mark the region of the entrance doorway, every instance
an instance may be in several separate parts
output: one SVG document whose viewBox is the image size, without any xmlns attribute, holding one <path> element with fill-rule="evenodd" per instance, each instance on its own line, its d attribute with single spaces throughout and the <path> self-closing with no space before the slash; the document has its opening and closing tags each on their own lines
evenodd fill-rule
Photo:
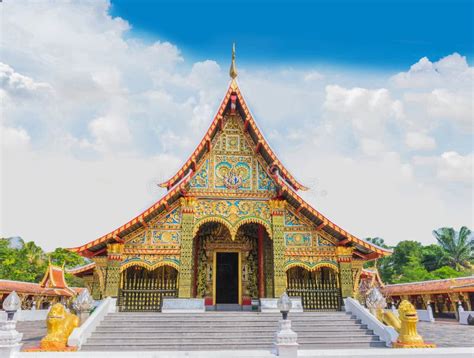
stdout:
<svg viewBox="0 0 474 358">
<path fill-rule="evenodd" d="M 239 253 L 237 252 L 216 252 L 215 263 L 215 304 L 240 304 L 239 284 L 240 286 Z"/>
</svg>

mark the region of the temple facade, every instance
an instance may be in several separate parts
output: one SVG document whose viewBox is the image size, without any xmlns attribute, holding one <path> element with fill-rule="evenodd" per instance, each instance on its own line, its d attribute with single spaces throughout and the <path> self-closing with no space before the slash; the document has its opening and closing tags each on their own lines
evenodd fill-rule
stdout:
<svg viewBox="0 0 474 358">
<path fill-rule="evenodd" d="M 230 83 L 215 117 L 198 146 L 175 175 L 161 185 L 168 192 L 152 206 L 122 226 L 99 238 L 71 250 L 91 259 L 94 263 L 72 272 L 84 278 L 95 299 L 107 296 L 118 297 L 119 309 L 123 311 L 160 311 L 162 297 L 204 298 L 207 307 L 217 308 L 221 305 L 233 305 L 244 309 L 262 298 L 279 297 L 285 290 L 290 295 L 301 297 L 305 310 L 339 310 L 343 297 L 353 296 L 364 262 L 382 257 L 390 252 L 354 236 L 338 226 L 302 199 L 298 193 L 307 189 L 293 177 L 277 157 L 262 134 L 247 106 L 236 80 L 237 72 L 233 53 Z"/>
</svg>

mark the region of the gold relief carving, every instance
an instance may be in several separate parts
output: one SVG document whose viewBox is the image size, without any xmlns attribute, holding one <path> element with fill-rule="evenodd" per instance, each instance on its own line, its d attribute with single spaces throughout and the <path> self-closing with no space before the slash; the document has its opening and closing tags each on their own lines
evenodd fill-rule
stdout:
<svg viewBox="0 0 474 358">
<path fill-rule="evenodd" d="M 194 219 L 194 207 L 196 204 L 196 199 L 192 198 L 183 198 L 182 202 L 183 206 L 190 208 L 190 210 L 183 209 L 181 231 L 181 244 L 180 267 L 180 271 L 178 279 L 178 284 L 179 290 L 177 295 L 181 298 L 191 298 L 192 294 L 191 288 L 192 278 L 192 263 L 193 241 L 194 233 L 193 235 Z"/>
<path fill-rule="evenodd" d="M 341 292 L 343 297 L 352 297 L 353 293 L 354 293 L 353 280 L 352 266 L 350 261 L 348 262 L 339 262 L 340 272 Z"/>
<path fill-rule="evenodd" d="M 337 256 L 348 256 L 352 257 L 353 249 L 352 247 L 337 246 L 336 248 L 336 252 Z"/>
<path fill-rule="evenodd" d="M 270 200 L 269 199 L 268 204 L 270 208 L 271 209 L 275 211 L 283 210 L 285 207 L 286 202 L 283 200 Z"/>
<path fill-rule="evenodd" d="M 195 235 L 203 224 L 210 222 L 218 222 L 227 227 L 231 234 L 234 239 L 239 227 L 245 224 L 252 223 L 257 223 L 263 225 L 269 234 L 271 233 L 270 218 L 270 210 L 266 201 L 258 201 L 256 200 L 248 201 L 237 199 L 231 200 L 198 200 L 195 209 L 195 216 L 196 222 L 194 226 L 193 233 Z"/>
<path fill-rule="evenodd" d="M 118 243 L 115 243 L 111 244 L 107 244 L 107 252 L 109 255 L 112 254 L 120 254 L 123 252 L 124 248 L 124 244 Z"/>
<path fill-rule="evenodd" d="M 127 247 L 129 245 L 136 245 L 145 244 L 147 240 L 147 231 L 143 230 L 141 232 L 137 233 L 133 233 L 127 237 L 125 239 Z"/>
<path fill-rule="evenodd" d="M 192 210 L 196 204 L 196 198 L 192 197 L 183 197 L 179 199 L 181 200 L 180 201 L 183 211 L 185 211 L 185 209 L 190 209 Z"/>
<path fill-rule="evenodd" d="M 273 244 L 274 268 L 273 266 L 274 278 L 274 293 L 275 297 L 280 297 L 286 289 L 287 279 L 285 269 L 285 249 L 284 226 L 284 219 L 283 210 L 285 206 L 285 202 L 281 200 L 270 200 L 269 205 L 272 211 L 272 222 Z"/>
</svg>

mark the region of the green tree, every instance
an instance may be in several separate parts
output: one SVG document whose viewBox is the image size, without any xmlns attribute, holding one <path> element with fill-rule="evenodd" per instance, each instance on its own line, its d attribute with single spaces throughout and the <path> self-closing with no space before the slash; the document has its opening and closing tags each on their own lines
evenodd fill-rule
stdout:
<svg viewBox="0 0 474 358">
<path fill-rule="evenodd" d="M 449 266 L 443 266 L 431 272 L 432 275 L 434 279 L 445 279 L 452 278 L 461 277 L 469 275 L 469 273 L 467 272 L 461 272 L 457 271 L 451 267 Z"/>
<path fill-rule="evenodd" d="M 62 248 L 58 248 L 49 254 L 45 254 L 41 247 L 32 242 L 25 242 L 19 239 L 17 247 L 12 247 L 9 239 L 0 239 L 0 279 L 5 279 L 38 283 L 44 276 L 48 263 L 48 256 L 52 263 L 60 266 L 64 263 L 66 267 L 73 267 L 86 263 L 85 259 L 78 255 Z M 79 287 L 85 286 L 83 280 L 72 275 L 66 273 L 65 278 L 69 285 Z"/>
<path fill-rule="evenodd" d="M 390 255 L 376 260 L 376 265 L 378 270 L 382 281 L 387 282 L 391 282 L 393 274 L 393 263 Z M 391 248 L 385 243 L 383 238 L 377 237 L 372 238 L 368 237 L 370 238 L 365 238 L 365 240 L 383 248 Z M 364 268 L 370 268 L 374 266 L 374 262 L 368 262 L 364 264 Z"/>
<path fill-rule="evenodd" d="M 427 271 L 425 267 L 421 263 L 420 258 L 416 256 L 409 256 L 408 261 L 400 270 L 400 274 L 393 281 L 393 283 L 402 283 L 423 281 L 427 280 L 431 280 L 434 278 L 432 274 Z"/>
<path fill-rule="evenodd" d="M 403 269 L 409 263 L 411 258 L 421 259 L 422 245 L 420 242 L 405 240 L 407 241 L 402 241 L 398 243 L 395 247 L 392 255 L 393 269 L 396 275 L 402 274 Z"/>
<path fill-rule="evenodd" d="M 389 246 L 387 246 L 383 238 L 378 237 L 370 238 L 371 237 L 365 239 L 365 240 L 374 244 L 380 247 L 385 248 L 389 248 Z"/>
<path fill-rule="evenodd" d="M 14 280 L 30 282 L 38 282 L 42 277 L 45 271 L 46 265 L 45 255 L 42 249 L 33 242 L 24 243 L 21 239 L 21 247 L 17 248 L 11 247 L 9 239 L 0 239 L 0 260 L 2 263 L 0 266 L 0 278 Z"/>
<path fill-rule="evenodd" d="M 438 269 L 448 264 L 448 260 L 446 252 L 442 247 L 436 244 L 431 245 L 423 246 L 421 254 L 421 262 L 425 268 L 429 271 L 433 271 Z"/>
<path fill-rule="evenodd" d="M 66 268 L 70 268 L 86 264 L 86 260 L 81 256 L 75 253 L 63 248 L 57 248 L 52 252 L 47 254 L 49 258 L 54 265 L 60 266 L 65 265 Z"/>
<path fill-rule="evenodd" d="M 470 262 L 473 260 L 474 250 L 474 242 L 471 237 L 471 232 L 467 227 L 463 226 L 457 233 L 453 228 L 444 227 L 433 231 L 434 236 L 447 255 L 448 265 L 460 272 L 463 268 L 470 268 L 471 266 Z"/>
</svg>

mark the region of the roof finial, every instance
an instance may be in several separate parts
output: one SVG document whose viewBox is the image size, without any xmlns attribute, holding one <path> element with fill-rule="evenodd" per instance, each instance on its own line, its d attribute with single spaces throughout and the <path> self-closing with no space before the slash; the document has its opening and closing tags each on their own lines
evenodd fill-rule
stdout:
<svg viewBox="0 0 474 358">
<path fill-rule="evenodd" d="M 237 70 L 235 62 L 235 42 L 233 43 L 232 52 L 232 60 L 229 72 L 230 77 L 234 80 L 237 76 Z"/>
</svg>

